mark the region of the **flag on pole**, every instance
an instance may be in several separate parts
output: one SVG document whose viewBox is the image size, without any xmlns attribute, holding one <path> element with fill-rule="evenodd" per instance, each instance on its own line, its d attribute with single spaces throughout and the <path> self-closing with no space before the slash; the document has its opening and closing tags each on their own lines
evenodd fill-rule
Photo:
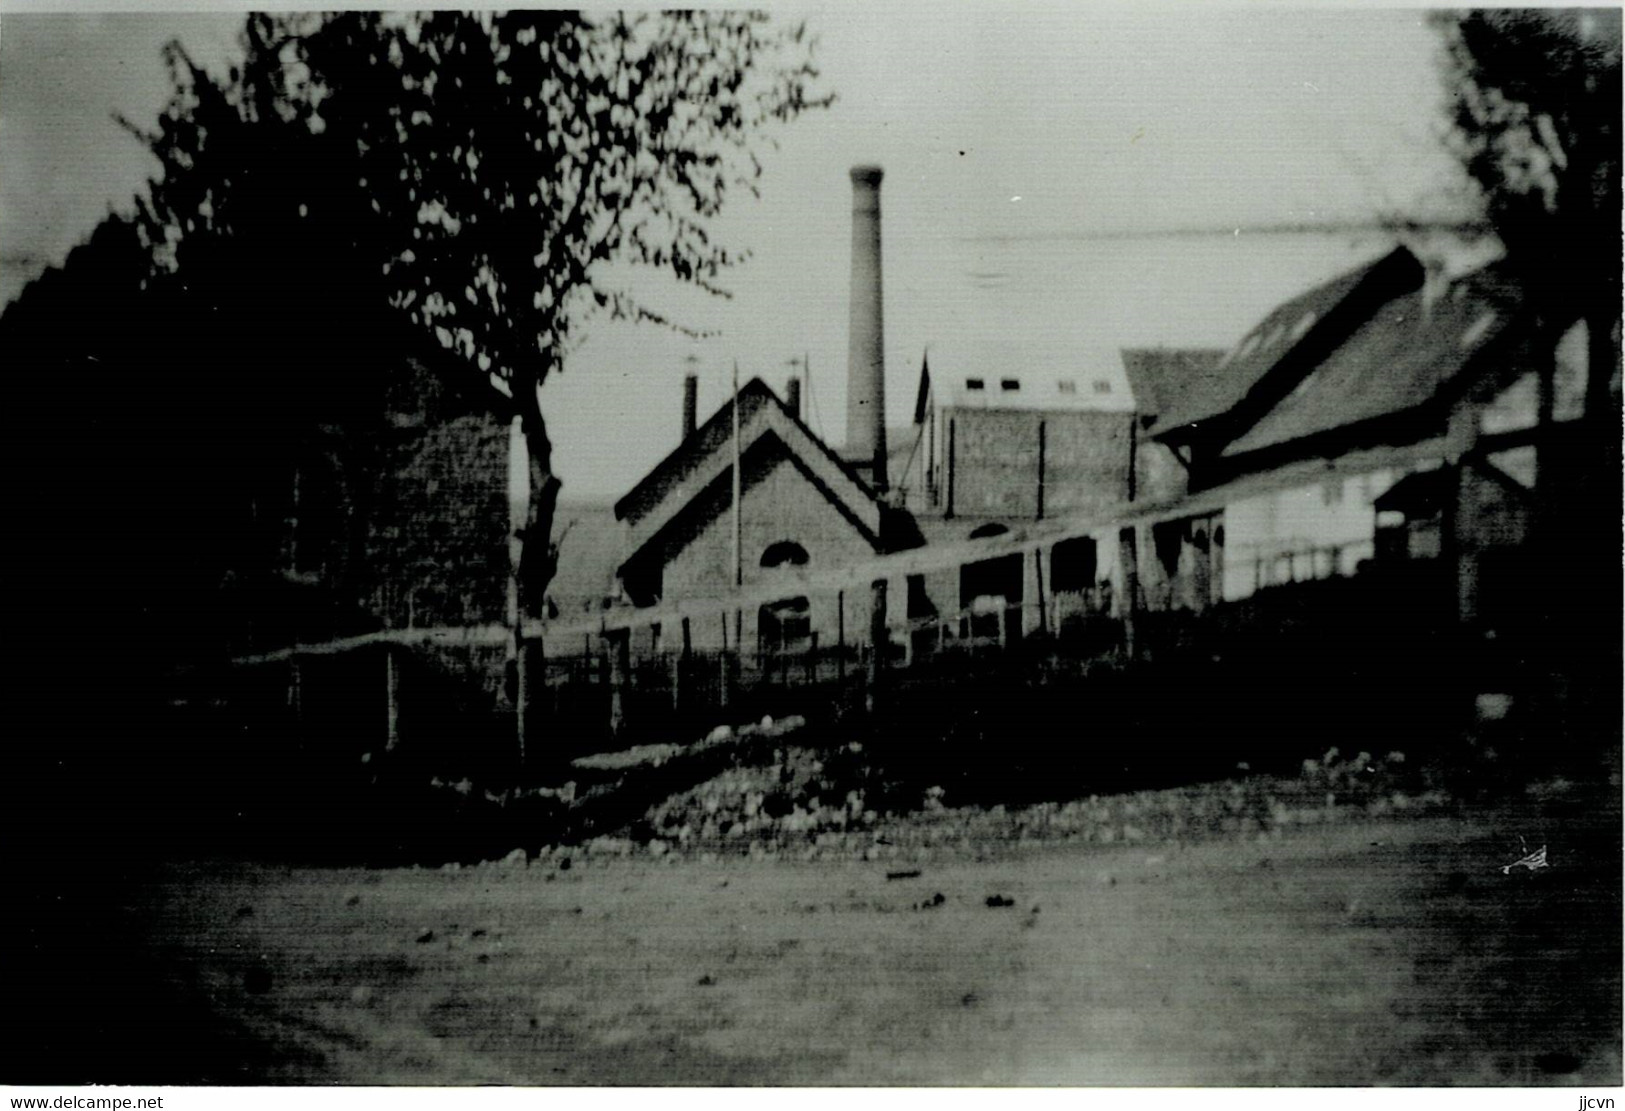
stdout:
<svg viewBox="0 0 1625 1111">
<path fill-rule="evenodd" d="M 930 409 L 931 393 L 931 386 L 927 353 L 922 353 L 922 365 L 913 421 L 914 425 L 923 425 L 926 421 Z"/>
</svg>

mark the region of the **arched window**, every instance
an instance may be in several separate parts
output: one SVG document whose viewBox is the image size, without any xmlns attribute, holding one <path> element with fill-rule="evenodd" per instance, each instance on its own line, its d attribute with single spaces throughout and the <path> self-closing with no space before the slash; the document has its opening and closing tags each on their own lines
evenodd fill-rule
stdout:
<svg viewBox="0 0 1625 1111">
<path fill-rule="evenodd" d="M 774 568 L 787 565 L 796 567 L 805 566 L 810 559 L 804 547 L 795 542 L 786 540 L 775 542 L 767 547 L 760 560 L 760 566 L 764 568 Z"/>
</svg>

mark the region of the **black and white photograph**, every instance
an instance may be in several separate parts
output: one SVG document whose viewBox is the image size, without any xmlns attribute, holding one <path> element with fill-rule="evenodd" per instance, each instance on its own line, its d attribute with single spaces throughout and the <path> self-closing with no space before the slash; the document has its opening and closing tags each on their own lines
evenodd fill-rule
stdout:
<svg viewBox="0 0 1625 1111">
<path fill-rule="evenodd" d="M 1621 9 L 902 2 L 624 9 L 171 11 L 0 1 L 0 365 L 6 470 L 7 1027 L 1 1079 L 16 1107 L 187 1110 L 188 1089 L 378 1088 L 454 1106 L 468 1089 L 1083 1089 L 1205 1101 L 1237 1090 L 1542 1089 L 1519 1107 L 1611 1108 L 1622 1088 Z"/>
</svg>

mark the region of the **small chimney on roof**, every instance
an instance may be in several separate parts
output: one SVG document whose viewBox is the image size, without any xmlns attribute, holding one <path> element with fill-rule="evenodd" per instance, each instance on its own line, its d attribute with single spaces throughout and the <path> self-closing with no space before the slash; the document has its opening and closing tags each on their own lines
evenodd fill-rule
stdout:
<svg viewBox="0 0 1625 1111">
<path fill-rule="evenodd" d="M 698 379 L 695 371 L 690 371 L 685 374 L 683 389 L 682 430 L 682 441 L 684 442 L 695 433 L 697 426 L 697 395 Z"/>
<path fill-rule="evenodd" d="M 883 173 L 881 167 L 859 165 L 849 171 L 853 189 L 848 384 L 845 456 L 880 492 L 887 488 L 887 456 L 885 431 L 883 309 L 880 190 Z"/>
<path fill-rule="evenodd" d="M 801 379 L 797 376 L 793 376 L 788 379 L 786 392 L 785 405 L 796 418 L 802 418 L 801 389 Z"/>
</svg>

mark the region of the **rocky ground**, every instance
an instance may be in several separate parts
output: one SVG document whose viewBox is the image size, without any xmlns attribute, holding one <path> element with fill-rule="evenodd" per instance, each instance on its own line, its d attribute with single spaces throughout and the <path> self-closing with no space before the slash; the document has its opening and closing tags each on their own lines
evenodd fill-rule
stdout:
<svg viewBox="0 0 1625 1111">
<path fill-rule="evenodd" d="M 1543 780 L 1494 800 L 1470 801 L 1418 781 L 1394 759 L 1332 753 L 1290 778 L 1257 778 L 1025 808 L 964 808 L 927 789 L 921 811 L 891 814 L 867 794 L 828 792 L 830 764 L 859 755 L 782 749 L 657 802 L 618 831 L 481 865 L 393 869 L 314 869 L 204 861 L 142 874 L 121 887 L 103 948 L 82 951 L 56 1005 L 80 1018 L 69 1048 L 47 1038 L 34 1066 L 78 1071 L 33 1078 L 234 1083 L 1344 1085 L 1620 1083 L 1620 783 Z M 1545 844 L 1547 868 L 1506 867 Z"/>
</svg>

